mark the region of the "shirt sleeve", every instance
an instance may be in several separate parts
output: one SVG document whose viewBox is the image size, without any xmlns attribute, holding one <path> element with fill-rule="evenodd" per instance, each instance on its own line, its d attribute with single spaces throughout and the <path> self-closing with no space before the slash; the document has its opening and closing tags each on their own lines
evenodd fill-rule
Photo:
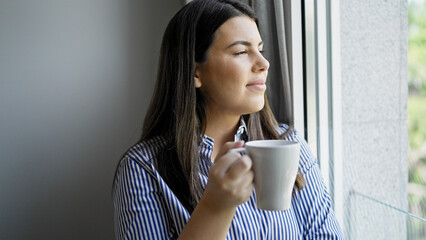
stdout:
<svg viewBox="0 0 426 240">
<path fill-rule="evenodd" d="M 125 157 L 121 162 L 118 169 L 113 190 L 114 212 L 115 231 L 116 239 L 173 239 L 173 234 L 168 229 L 174 229 L 170 227 L 170 222 L 165 205 L 157 184 L 155 177 L 144 164 L 138 161 Z"/>
<path fill-rule="evenodd" d="M 319 170 L 316 158 L 313 155 L 306 141 L 298 134 L 294 133 L 291 138 L 299 142 L 301 146 L 301 159 L 300 157 L 302 171 L 307 184 L 302 190 L 298 192 L 298 202 L 296 205 L 296 210 L 298 217 L 303 225 L 304 239 L 343 239 L 343 235 L 339 225 L 335 217 L 331 204 L 331 200 L 326 187 Z"/>
</svg>

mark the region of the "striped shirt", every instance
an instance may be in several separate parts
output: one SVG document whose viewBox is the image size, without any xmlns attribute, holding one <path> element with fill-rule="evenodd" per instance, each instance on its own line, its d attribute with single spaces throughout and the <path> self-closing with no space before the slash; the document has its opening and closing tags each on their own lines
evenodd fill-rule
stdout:
<svg viewBox="0 0 426 240">
<path fill-rule="evenodd" d="M 116 239 L 176 239 L 191 216 L 153 166 L 153 160 L 165 143 L 163 137 L 157 137 L 140 143 L 130 149 L 121 161 L 118 168 L 113 192 L 115 228 Z M 293 195 L 290 209 L 286 211 L 270 211 L 258 209 L 256 205 L 256 195 L 254 190 L 249 200 L 237 208 L 226 239 L 344 239 L 341 230 L 336 220 L 332 209 L 329 195 L 320 174 L 316 159 L 311 152 L 306 141 L 292 129 L 291 134 L 284 139 L 299 142 L 301 145 L 299 166 L 307 182 L 306 186 L 300 191 L 295 191 Z M 203 186 L 207 184 L 209 168 L 213 165 L 211 158 L 214 142 L 212 138 L 204 136 L 199 152 L 200 176 Z M 234 140 L 244 139 L 243 135 L 246 127 L 244 123 L 238 130 Z M 285 125 L 280 125 L 279 133 L 283 133 L 289 128 Z"/>
</svg>

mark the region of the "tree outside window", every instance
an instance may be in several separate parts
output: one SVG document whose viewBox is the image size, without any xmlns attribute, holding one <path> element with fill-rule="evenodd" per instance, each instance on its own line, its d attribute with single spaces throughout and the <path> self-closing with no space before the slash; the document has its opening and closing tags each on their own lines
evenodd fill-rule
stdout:
<svg viewBox="0 0 426 240">
<path fill-rule="evenodd" d="M 408 166 L 409 172 L 408 197 L 409 211 L 414 214 L 426 219 L 426 0 L 409 0 L 408 9 L 408 81 L 408 88 L 409 92 L 408 101 L 408 127 L 409 149 Z M 413 235 L 411 239 L 424 239 L 426 235 L 423 223 L 415 222 L 410 227 Z"/>
</svg>

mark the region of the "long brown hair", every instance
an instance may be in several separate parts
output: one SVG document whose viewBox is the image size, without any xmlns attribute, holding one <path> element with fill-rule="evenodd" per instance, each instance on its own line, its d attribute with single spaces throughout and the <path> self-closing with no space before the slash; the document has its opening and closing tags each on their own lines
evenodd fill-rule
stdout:
<svg viewBox="0 0 426 240">
<path fill-rule="evenodd" d="M 209 48 L 213 41 L 216 30 L 227 20 L 233 17 L 245 15 L 253 19 L 257 23 L 257 19 L 252 9 L 239 1 L 231 0 L 194 0 L 182 8 L 172 19 L 167 27 L 163 37 L 156 84 L 152 99 L 144 121 L 141 142 L 161 135 L 166 144 L 153 161 L 154 165 L 161 176 L 188 211 L 192 212 L 202 195 L 203 188 L 199 179 L 198 151 L 204 133 L 203 122 L 205 124 L 204 99 L 199 90 L 194 87 L 194 75 L 195 63 L 203 63 L 207 60 Z M 278 124 L 270 108 L 265 93 L 265 106 L 261 111 L 243 116 L 247 124 L 249 140 L 266 139 L 279 139 L 284 136 L 277 133 Z M 290 127 L 284 135 L 288 134 L 292 128 L 291 123 L 286 123 Z"/>
</svg>

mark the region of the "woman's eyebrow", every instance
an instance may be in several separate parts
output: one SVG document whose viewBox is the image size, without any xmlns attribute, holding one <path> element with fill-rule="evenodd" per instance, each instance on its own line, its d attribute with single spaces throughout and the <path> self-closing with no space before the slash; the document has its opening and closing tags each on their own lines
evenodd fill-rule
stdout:
<svg viewBox="0 0 426 240">
<path fill-rule="evenodd" d="M 233 46 L 241 44 L 242 45 L 249 46 L 249 47 L 253 45 L 250 42 L 246 41 L 236 41 L 234 42 L 227 47 L 228 48 L 233 47 Z M 259 46 L 263 45 L 263 41 L 259 42 L 258 46 Z"/>
</svg>

